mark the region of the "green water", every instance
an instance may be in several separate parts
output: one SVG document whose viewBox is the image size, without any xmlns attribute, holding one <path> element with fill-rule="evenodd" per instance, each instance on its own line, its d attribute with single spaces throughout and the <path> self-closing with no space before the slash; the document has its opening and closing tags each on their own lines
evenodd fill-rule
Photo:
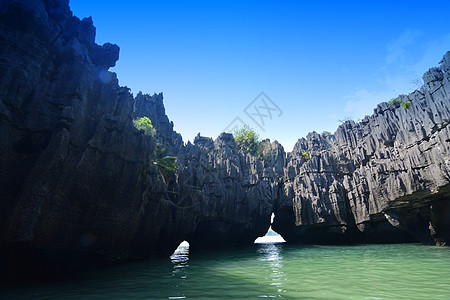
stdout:
<svg viewBox="0 0 450 300">
<path fill-rule="evenodd" d="M 189 255 L 188 248 L 184 248 L 170 259 L 153 260 L 116 266 L 82 275 L 79 279 L 63 280 L 49 284 L 26 286 L 3 289 L 0 293 L 0 299 L 258 299 L 265 298 L 300 299 L 450 299 L 450 248 L 425 246 L 414 244 L 343 246 L 291 246 L 284 244 L 256 244 L 252 247 L 235 251 L 202 255 Z"/>
</svg>

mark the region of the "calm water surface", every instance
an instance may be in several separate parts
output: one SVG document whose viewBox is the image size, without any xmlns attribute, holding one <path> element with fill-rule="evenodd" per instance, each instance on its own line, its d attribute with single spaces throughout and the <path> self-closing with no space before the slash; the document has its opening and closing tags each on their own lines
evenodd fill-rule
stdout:
<svg viewBox="0 0 450 300">
<path fill-rule="evenodd" d="M 266 298 L 301 299 L 450 299 L 450 248 L 425 246 L 414 244 L 343 246 L 291 246 L 284 244 L 256 244 L 252 247 L 235 251 L 202 255 L 189 255 L 189 247 L 181 247 L 177 253 L 170 258 L 122 265 L 84 274 L 81 278 L 57 282 L 49 284 L 7 288 L 0 291 L 0 299 L 257 299 Z"/>
</svg>

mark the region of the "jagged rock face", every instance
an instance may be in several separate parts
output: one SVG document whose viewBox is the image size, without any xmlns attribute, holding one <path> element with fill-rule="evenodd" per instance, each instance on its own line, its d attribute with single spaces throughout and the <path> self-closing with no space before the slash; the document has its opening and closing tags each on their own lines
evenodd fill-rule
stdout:
<svg viewBox="0 0 450 300">
<path fill-rule="evenodd" d="M 231 134 L 222 133 L 214 142 L 211 138 L 197 136 L 193 145 L 189 141 L 186 146 L 179 148 L 177 153 L 180 169 L 174 174 L 166 174 L 166 188 L 159 201 L 170 207 L 172 224 L 163 228 L 165 239 L 172 240 L 175 236 L 178 241 L 187 240 L 190 244 L 190 251 L 202 251 L 214 249 L 221 249 L 244 245 L 252 244 L 256 238 L 265 234 L 270 226 L 270 220 L 274 205 L 278 200 L 278 183 L 270 174 L 283 165 L 284 151 L 281 145 L 276 142 L 272 143 L 266 139 L 263 144 L 263 154 L 267 157 L 267 161 L 261 161 L 250 155 L 240 152 Z M 154 220 L 145 217 L 141 225 L 142 231 L 150 235 L 154 228 Z M 145 239 L 140 237 L 140 248 L 146 248 Z"/>
<path fill-rule="evenodd" d="M 67 1 L 28 1 L 11 0 L 1 2 L 0 7 L 0 249 L 18 245 L 31 249 L 95 253 L 107 259 L 122 259 L 160 255 L 170 255 L 181 241 L 188 239 L 194 248 L 207 248 L 252 243 L 256 237 L 264 234 L 269 226 L 273 202 L 277 194 L 273 192 L 273 184 L 266 174 L 274 171 L 253 157 L 239 152 L 231 135 L 222 135 L 215 141 L 199 137 L 194 144 L 185 145 L 165 113 L 162 94 L 150 96 L 139 93 L 134 99 L 127 87 L 119 87 L 115 74 L 108 71 L 118 59 L 119 47 L 108 43 L 102 46 L 95 44 L 95 28 L 90 18 L 80 20 L 72 15 Z M 177 155 L 181 167 L 178 173 L 163 174 L 154 163 L 155 147 L 165 148 L 164 155 Z M 148 136 L 134 128 L 132 120 L 144 116 L 150 117 L 157 132 L 155 137 Z M 265 152 L 274 163 L 285 157 L 281 145 L 267 143 Z M 277 164 L 277 171 L 282 167 L 282 162 Z"/>
<path fill-rule="evenodd" d="M 0 202 L 0 238 L 3 243 L 21 243 L 46 249 L 94 252 L 113 258 L 126 258 L 134 251 L 131 246 L 144 213 L 148 210 L 160 211 L 166 209 L 156 201 L 163 190 L 157 176 L 156 169 L 150 166 L 149 153 L 155 142 L 135 129 L 132 124 L 133 107 L 140 101 L 134 100 L 128 89 L 119 87 L 114 73 L 106 71 L 117 61 L 119 48 L 115 45 L 107 44 L 99 46 L 94 43 L 95 31 L 91 19 L 80 20 L 72 15 L 65 1 L 2 1 L 0 20 L 0 102 L 1 114 L 0 184 L 2 188 Z M 160 233 L 156 230 L 147 239 L 158 241 Z M 162 225 L 170 222 L 170 217 L 160 221 Z M 157 246 L 150 250 L 157 251 Z"/>
<path fill-rule="evenodd" d="M 274 229 L 281 233 L 286 240 L 310 243 L 383 242 L 409 241 L 413 238 L 425 243 L 449 244 L 448 236 L 450 229 L 448 222 L 448 210 L 450 174 L 450 93 L 449 51 L 445 56 L 440 69 L 434 68 L 424 74 L 425 86 L 409 95 L 399 97 L 403 102 L 408 101 L 411 105 L 407 108 L 402 107 L 399 101 L 392 105 L 381 103 L 375 110 L 373 115 L 356 124 L 352 121 L 345 122 L 334 135 L 327 133 L 322 134 L 312 133 L 297 142 L 292 153 L 289 153 L 285 170 L 284 199 L 278 213 L 285 217 L 275 219 Z"/>
<path fill-rule="evenodd" d="M 268 230 L 272 211 L 276 214 L 274 228 L 288 241 L 311 243 L 419 241 L 440 244 L 449 243 L 450 224 L 449 89 L 450 52 L 445 55 L 440 69 L 431 69 L 424 77 L 425 84 L 422 89 L 402 98 L 411 102 L 410 108 L 380 104 L 373 115 L 359 123 L 345 122 L 334 135 L 313 133 L 299 141 L 287 158 L 281 144 L 262 141 L 262 160 L 239 151 L 231 135 L 223 133 L 215 140 L 198 136 L 193 143 L 185 145 L 165 113 L 162 94 L 150 96 L 139 93 L 135 98 L 126 87 L 119 87 L 115 74 L 108 71 L 118 59 L 119 47 L 108 43 L 102 46 L 95 44 L 95 29 L 90 18 L 80 20 L 71 14 L 67 1 L 40 1 L 10 0 L 0 3 L 0 250 L 16 245 L 60 252 L 94 253 L 108 259 L 122 259 L 170 254 L 181 241 L 188 240 L 193 250 L 229 247 L 251 243 Z M 177 172 L 164 172 L 155 165 L 155 147 L 165 148 L 164 155 L 177 155 L 180 168 Z M 133 128 L 132 120 L 144 116 L 150 117 L 157 131 L 155 138 Z"/>
<path fill-rule="evenodd" d="M 284 151 L 281 145 L 276 142 L 272 143 L 267 140 L 262 143 L 262 153 L 266 156 L 266 161 L 257 160 L 253 155 L 240 153 L 232 135 L 223 133 L 214 141 L 209 138 L 197 136 L 193 144 L 188 143 L 183 154 L 179 156 L 181 168 L 177 179 L 178 187 L 178 192 L 172 201 L 182 208 L 187 207 L 191 210 L 187 215 L 195 219 L 196 228 L 186 237 L 194 250 L 198 248 L 220 248 L 239 245 L 251 244 L 256 237 L 264 235 L 269 227 L 273 204 L 277 201 L 278 193 L 277 189 L 278 181 L 274 180 L 273 172 L 282 167 L 284 158 Z"/>
<path fill-rule="evenodd" d="M 142 93 L 138 93 L 136 97 L 133 112 L 133 119 L 144 117 L 148 117 L 152 122 L 152 123 L 157 130 L 155 138 L 157 142 L 165 147 L 167 151 L 167 154 L 174 155 L 181 151 L 184 145 L 181 135 L 173 130 L 174 124 L 169 119 L 165 113 L 165 110 L 163 102 L 163 97 L 162 93 L 151 96 Z"/>
</svg>

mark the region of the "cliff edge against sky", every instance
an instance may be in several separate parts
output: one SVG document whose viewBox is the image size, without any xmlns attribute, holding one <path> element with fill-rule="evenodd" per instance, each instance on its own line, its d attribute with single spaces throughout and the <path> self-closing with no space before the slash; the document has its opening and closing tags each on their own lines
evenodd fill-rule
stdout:
<svg viewBox="0 0 450 300">
<path fill-rule="evenodd" d="M 430 69 L 424 76 L 424 86 L 409 95 L 401 95 L 395 104 L 380 103 L 371 116 L 358 123 L 347 121 L 334 133 L 312 133 L 297 142 L 292 152 L 287 154 L 278 142 L 262 141 L 263 160 L 240 152 L 231 134 L 222 134 L 215 140 L 198 136 L 193 143 L 184 143 L 165 114 L 162 95 L 132 95 L 127 87 L 119 87 L 116 74 L 108 71 L 119 58 L 119 47 L 108 43 L 101 46 L 95 43 L 95 28 L 90 18 L 80 20 L 72 15 L 67 1 L 46 0 L 42 1 L 8 0 L 0 5 L 0 247 L 10 260 L 7 267 L 13 270 L 17 261 L 36 250 L 55 253 L 87 253 L 111 260 L 118 260 L 170 254 L 182 240 L 189 240 L 193 249 L 207 249 L 249 244 L 268 230 L 271 213 L 275 213 L 274 228 L 289 242 L 312 243 L 406 242 L 411 241 L 442 245 L 450 244 L 450 128 L 450 51 L 445 55 L 439 68 Z M 151 161 L 156 147 L 164 148 L 164 154 L 178 156 L 179 170 L 165 179 Z M 135 129 L 132 121 L 141 116 L 149 116 L 157 131 L 155 138 Z M 402 108 L 400 102 L 409 102 L 408 108 Z"/>
</svg>

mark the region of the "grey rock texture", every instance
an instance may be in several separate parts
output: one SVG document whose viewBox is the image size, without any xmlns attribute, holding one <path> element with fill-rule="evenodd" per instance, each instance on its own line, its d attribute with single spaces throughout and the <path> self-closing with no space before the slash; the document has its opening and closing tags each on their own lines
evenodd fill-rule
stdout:
<svg viewBox="0 0 450 300">
<path fill-rule="evenodd" d="M 266 157 L 266 161 L 258 160 L 254 156 L 240 152 L 231 134 L 222 133 L 215 141 L 209 138 L 197 136 L 193 144 L 188 143 L 183 154 L 179 156 L 181 168 L 177 179 L 179 200 L 175 201 L 178 205 L 191 206 L 190 218 L 195 218 L 196 229 L 186 236 L 193 249 L 202 248 L 223 248 L 229 246 L 252 244 L 255 238 L 264 235 L 269 227 L 273 204 L 278 201 L 278 182 L 274 176 L 276 170 L 281 169 L 284 162 L 284 151 L 281 145 L 276 142 L 272 143 L 268 140 L 263 141 L 262 153 Z"/>
<path fill-rule="evenodd" d="M 264 234 L 269 226 L 273 202 L 277 194 L 273 191 L 270 179 L 263 177 L 274 171 L 253 157 L 239 153 L 233 137 L 223 134 L 216 141 L 198 136 L 194 144 L 185 145 L 165 113 L 162 94 L 133 96 L 126 87 L 119 87 L 116 74 L 108 71 L 118 61 L 119 47 L 108 43 L 101 46 L 95 44 L 95 29 L 91 18 L 80 20 L 72 15 L 67 1 L 28 1 L 11 0 L 1 2 L 0 13 L 0 250 L 7 249 L 14 256 L 21 252 L 23 258 L 38 249 L 55 253 L 88 253 L 97 255 L 107 260 L 118 260 L 171 254 L 180 242 L 187 239 L 195 242 L 193 248 L 204 249 L 252 243 L 256 237 Z M 177 155 L 181 167 L 178 173 L 162 173 L 154 163 L 155 147 L 164 150 L 162 155 Z M 149 117 L 157 131 L 156 137 L 148 136 L 134 128 L 132 120 L 145 116 Z M 284 154 L 281 145 L 266 142 L 266 153 L 274 151 L 273 161 L 283 160 Z M 276 168 L 281 169 L 284 162 L 279 162 Z"/>
<path fill-rule="evenodd" d="M 252 244 L 256 238 L 265 234 L 269 228 L 273 205 L 278 201 L 278 181 L 274 181 L 271 175 L 274 170 L 282 167 L 284 160 L 284 150 L 278 142 L 263 141 L 263 154 L 267 157 L 267 161 L 261 161 L 250 155 L 240 152 L 231 134 L 222 133 L 216 140 L 198 135 L 195 139 L 193 144 L 189 142 L 176 150 L 169 150 L 176 154 L 180 169 L 175 173 L 167 176 L 167 185 L 159 201 L 170 207 L 170 226 L 163 226 L 163 236 L 170 241 L 175 239 L 178 243 L 184 240 L 190 242 L 190 251 L 204 251 L 214 249 L 222 249 Z M 145 234 L 136 239 L 140 249 L 151 248 L 152 244 L 144 237 L 153 234 L 155 224 L 152 218 L 144 217 L 140 231 Z M 167 215 L 160 214 L 156 219 L 167 218 Z M 163 145 L 171 147 L 174 140 Z"/>
<path fill-rule="evenodd" d="M 450 218 L 449 92 L 450 52 L 445 55 L 440 68 L 433 68 L 424 75 L 424 85 L 419 91 L 399 97 L 411 103 L 409 108 L 381 103 L 370 116 L 358 123 L 346 122 L 335 133 L 311 134 L 300 140 L 287 156 L 279 143 L 266 140 L 261 143 L 263 160 L 240 152 L 231 135 L 222 133 L 216 140 L 198 136 L 193 143 L 184 144 L 165 113 L 162 94 L 133 96 L 126 87 L 119 87 L 116 74 L 108 71 L 118 61 L 119 47 L 108 43 L 101 46 L 95 43 L 95 29 L 91 18 L 80 20 L 72 15 L 67 1 L 46 0 L 42 1 L 10 0 L 0 2 L 0 253 L 20 248 L 22 252 L 7 252 L 21 260 L 36 249 L 56 253 L 90 253 L 111 261 L 170 254 L 182 240 L 188 240 L 193 250 L 220 248 L 249 244 L 268 230 L 272 211 L 276 216 L 273 226 L 287 241 L 309 243 L 338 243 L 420 241 L 431 244 L 449 244 Z M 163 155 L 177 156 L 180 167 L 177 172 L 164 172 L 155 165 L 155 151 L 164 148 Z M 143 116 L 149 117 L 157 131 L 155 136 L 148 136 L 134 128 L 132 121 Z M 8 268 L 13 269 L 17 266 L 9 262 Z"/>
<path fill-rule="evenodd" d="M 424 87 L 408 95 L 402 95 L 397 99 L 412 104 L 407 108 L 403 108 L 400 101 L 392 105 L 385 103 L 379 104 L 372 115 L 365 118 L 360 122 L 347 121 L 333 134 L 328 133 L 318 134 L 314 132 L 297 142 L 292 153 L 288 154 L 284 177 L 283 203 L 278 211 L 283 217 L 277 218 L 273 227 L 289 241 L 312 243 L 385 242 L 409 241 L 415 239 L 428 244 L 449 244 L 448 235 L 450 231 L 448 211 L 450 172 L 450 83 L 448 52 L 444 57 L 440 68 L 433 68 L 424 74 Z M 308 153 L 310 159 L 306 160 L 304 153 Z M 285 216 L 289 216 L 295 223 Z"/>
<path fill-rule="evenodd" d="M 0 241 L 4 244 L 18 243 L 32 247 L 64 251 L 85 251 L 101 254 L 111 259 L 120 259 L 135 255 L 132 245 L 145 212 L 151 210 L 160 227 L 170 222 L 170 218 L 157 219 L 156 214 L 164 214 L 169 206 L 157 201 L 164 188 L 158 179 L 156 169 L 150 165 L 149 154 L 156 141 L 144 135 L 132 126 L 133 107 L 142 105 L 142 99 L 134 98 L 126 88 L 118 86 L 115 74 L 107 71 L 118 59 L 119 47 L 111 44 L 99 46 L 94 43 L 95 31 L 90 18 L 82 20 L 72 16 L 66 1 L 3 1 L 0 18 L 0 187 Z M 157 244 L 162 232 L 156 228 L 147 238 Z M 155 246 L 146 253 L 150 255 L 165 249 Z M 157 126 L 171 128 L 167 120 L 161 120 Z M 156 95 L 152 103 L 159 103 Z"/>
</svg>

